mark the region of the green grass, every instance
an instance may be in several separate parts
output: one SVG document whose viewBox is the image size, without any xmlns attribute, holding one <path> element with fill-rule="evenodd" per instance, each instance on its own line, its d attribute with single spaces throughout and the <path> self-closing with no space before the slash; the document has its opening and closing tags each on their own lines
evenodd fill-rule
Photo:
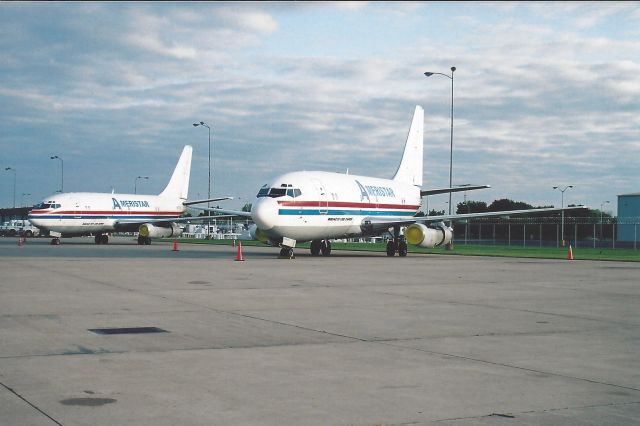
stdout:
<svg viewBox="0 0 640 426">
<path fill-rule="evenodd" d="M 561 259 L 567 259 L 568 248 L 535 248 L 508 246 L 478 245 L 456 245 L 452 251 L 441 247 L 429 249 L 409 246 L 409 253 L 416 253 L 450 255 L 484 256 L 528 258 Z M 574 260 L 591 260 L 640 262 L 640 250 L 626 249 L 594 248 L 572 248 Z M 385 244 L 379 243 L 348 243 L 332 242 L 332 250 L 370 251 L 385 252 Z M 233 240 L 178 239 L 179 243 L 231 245 Z M 266 246 L 258 241 L 247 240 L 242 240 L 242 246 Z M 296 247 L 302 249 L 309 249 L 309 243 L 301 243 Z"/>
</svg>

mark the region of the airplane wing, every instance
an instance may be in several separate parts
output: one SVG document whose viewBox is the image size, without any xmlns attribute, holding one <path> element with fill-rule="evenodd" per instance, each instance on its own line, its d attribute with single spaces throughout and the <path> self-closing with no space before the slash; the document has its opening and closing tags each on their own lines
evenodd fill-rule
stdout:
<svg viewBox="0 0 640 426">
<path fill-rule="evenodd" d="M 188 206 L 188 205 L 203 204 L 208 202 L 212 202 L 226 200 L 230 200 L 234 198 L 232 197 L 217 197 L 219 198 L 215 198 L 199 200 L 187 201 L 183 202 L 183 205 Z"/>
<path fill-rule="evenodd" d="M 138 219 L 134 218 L 128 219 L 119 219 L 114 226 L 123 225 L 155 223 L 181 223 L 200 222 L 213 219 L 218 219 L 231 217 L 236 215 L 227 214 L 229 215 L 204 216 L 190 217 L 168 218 L 145 219 L 143 218 Z"/>
<path fill-rule="evenodd" d="M 216 208 L 208 208 L 192 207 L 192 209 L 198 210 L 215 212 L 217 213 L 221 213 L 228 216 L 236 216 L 251 217 L 251 212 L 242 211 L 226 209 Z M 211 216 L 214 217 L 222 217 L 220 216 Z"/>
<path fill-rule="evenodd" d="M 396 225 L 402 226 L 418 222 L 441 222 L 450 220 L 454 221 L 458 220 L 483 217 L 495 217 L 535 213 L 546 212 L 555 212 L 565 210 L 587 209 L 587 206 L 577 206 L 575 207 L 528 209 L 479 213 L 428 216 L 415 216 L 410 218 L 389 216 L 390 217 L 380 217 L 376 216 L 366 217 L 363 221 L 363 226 L 368 226 L 372 229 L 384 229 Z"/>
<path fill-rule="evenodd" d="M 441 194 L 445 193 L 454 192 L 459 192 L 475 190 L 482 189 L 490 188 L 490 185 L 469 185 L 465 186 L 461 186 L 449 188 L 434 189 L 426 190 L 421 190 L 420 192 L 421 196 Z"/>
</svg>

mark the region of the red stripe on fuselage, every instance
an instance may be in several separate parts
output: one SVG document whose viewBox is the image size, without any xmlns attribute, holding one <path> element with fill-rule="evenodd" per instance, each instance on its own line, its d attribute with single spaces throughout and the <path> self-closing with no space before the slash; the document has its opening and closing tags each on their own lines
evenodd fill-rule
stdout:
<svg viewBox="0 0 640 426">
<path fill-rule="evenodd" d="M 419 209 L 419 205 L 384 204 L 382 203 L 361 203 L 347 202 L 325 201 L 278 201 L 278 204 L 282 206 L 293 207 L 316 207 L 321 206 L 351 208 L 380 208 L 391 209 L 414 210 Z"/>
<path fill-rule="evenodd" d="M 180 216 L 183 212 L 167 212 L 145 211 L 118 211 L 114 210 L 110 211 L 92 211 L 80 210 L 62 211 L 40 210 L 32 210 L 29 214 L 58 214 L 62 215 L 67 214 L 81 214 L 85 215 L 89 214 L 110 215 L 139 215 L 162 216 L 169 215 L 176 216 L 176 215 Z"/>
</svg>

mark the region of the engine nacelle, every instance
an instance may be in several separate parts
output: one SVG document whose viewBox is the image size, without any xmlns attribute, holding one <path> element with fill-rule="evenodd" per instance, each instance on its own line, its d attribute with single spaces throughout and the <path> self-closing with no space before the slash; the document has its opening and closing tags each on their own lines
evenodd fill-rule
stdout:
<svg viewBox="0 0 640 426">
<path fill-rule="evenodd" d="M 268 238 L 264 231 L 263 231 L 256 226 L 258 225 L 252 224 L 249 228 L 250 235 L 252 239 L 257 240 L 263 243 L 268 244 Z"/>
<path fill-rule="evenodd" d="M 453 229 L 447 226 L 443 223 L 438 224 L 438 228 L 432 228 L 420 223 L 415 223 L 406 228 L 404 233 L 406 241 L 410 244 L 421 247 L 430 248 L 450 243 L 453 237 Z"/>
<path fill-rule="evenodd" d="M 153 224 L 148 223 L 140 225 L 139 230 L 139 235 L 143 237 L 156 238 L 162 238 L 177 237 L 182 234 L 182 229 L 178 225 L 174 223 L 164 226 Z"/>
</svg>

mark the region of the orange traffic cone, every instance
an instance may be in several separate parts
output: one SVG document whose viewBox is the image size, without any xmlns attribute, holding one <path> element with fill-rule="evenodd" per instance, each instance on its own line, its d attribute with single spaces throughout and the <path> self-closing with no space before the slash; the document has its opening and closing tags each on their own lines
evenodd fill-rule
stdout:
<svg viewBox="0 0 640 426">
<path fill-rule="evenodd" d="M 235 261 L 244 261 L 242 254 L 242 251 L 241 242 L 238 242 L 238 246 L 237 253 Z"/>
<path fill-rule="evenodd" d="M 179 251 L 178 249 L 177 240 L 173 240 L 173 247 L 172 251 L 177 252 L 175 251 Z"/>
<path fill-rule="evenodd" d="M 572 247 L 573 246 L 569 245 L 568 255 L 567 256 L 567 260 L 574 260 L 573 254 L 572 251 Z"/>
</svg>

